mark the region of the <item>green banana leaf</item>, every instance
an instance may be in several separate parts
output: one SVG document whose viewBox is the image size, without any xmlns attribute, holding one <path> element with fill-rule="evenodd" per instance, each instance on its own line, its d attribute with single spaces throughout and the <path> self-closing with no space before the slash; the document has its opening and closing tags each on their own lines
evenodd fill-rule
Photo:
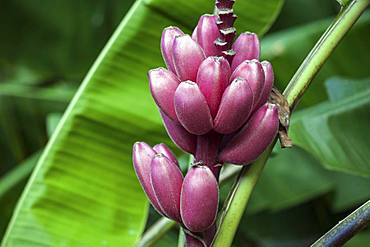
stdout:
<svg viewBox="0 0 370 247">
<path fill-rule="evenodd" d="M 188 1 L 150 0 L 136 2 L 121 23 L 93 65 L 64 115 L 41 157 L 18 204 L 1 246 L 44 246 L 48 245 L 59 246 L 132 246 L 138 239 L 144 227 L 147 215 L 148 203 L 138 183 L 131 164 L 131 147 L 135 141 L 143 140 L 151 144 L 162 142 L 170 144 L 162 126 L 157 112 L 149 93 L 146 78 L 147 69 L 163 65 L 160 55 L 159 42 L 161 31 L 165 26 L 178 25 L 188 33 L 194 27 L 200 14 L 212 11 L 212 3 L 206 0 L 198 1 L 196 5 Z M 259 1 L 238 1 L 235 7 L 240 17 L 238 21 L 239 30 L 250 30 L 262 34 L 270 26 L 280 9 L 283 1 L 279 0 Z M 264 7 L 257 9 L 257 4 Z"/>
<path fill-rule="evenodd" d="M 277 147 L 273 155 L 269 158 L 262 174 L 258 181 L 252 194 L 251 199 L 247 206 L 246 213 L 249 215 L 253 215 L 262 211 L 278 211 L 301 204 L 328 193 L 334 189 L 334 184 L 328 173 L 313 156 L 298 147 L 286 149 L 281 149 Z M 220 188 L 220 196 L 222 201 L 225 200 L 232 185 L 232 180 Z"/>
<path fill-rule="evenodd" d="M 370 241 L 370 231 L 368 230 L 366 231 L 360 232 L 359 234 L 355 235 L 353 239 L 351 239 L 347 244 L 346 242 L 345 247 L 362 247 L 368 245 L 368 244 Z"/>
<path fill-rule="evenodd" d="M 236 237 L 235 242 L 235 246 L 239 247 L 246 246 L 242 244 L 248 241 L 251 246 L 277 247 L 296 246 L 309 246 L 326 230 L 327 222 L 320 221 L 320 218 L 313 203 L 310 202 L 302 205 L 277 212 L 267 211 L 252 215 L 244 215 L 240 224 L 239 233 Z"/>
<path fill-rule="evenodd" d="M 308 201 L 319 196 L 327 193 L 333 189 L 333 183 L 327 173 L 313 157 L 297 147 L 281 150 L 273 157 L 269 159 L 252 195 L 250 203 L 248 204 L 247 213 L 253 214 L 263 210 L 276 211 L 294 206 Z"/>
<path fill-rule="evenodd" d="M 268 161 L 265 169 L 254 190 L 246 212 L 250 215 L 264 211 L 269 211 L 273 212 L 296 206 L 322 196 L 329 196 L 332 211 L 337 213 L 349 210 L 363 203 L 370 198 L 370 179 L 341 172 L 329 171 L 323 168 L 319 161 L 310 154 L 298 147 L 289 148 L 280 151 Z"/>
<path fill-rule="evenodd" d="M 368 78 L 363 79 L 359 80 L 347 79 L 339 77 L 333 77 L 326 81 L 325 84 L 326 90 L 328 94 L 329 100 L 333 102 L 337 101 L 361 92 L 370 88 L 370 77 Z"/>
<path fill-rule="evenodd" d="M 370 157 L 368 150 L 370 143 L 370 129 L 368 128 L 370 119 L 370 86 L 363 90 L 364 86 L 352 86 L 363 89 L 346 97 L 341 92 L 345 91 L 350 92 L 352 91 L 347 89 L 350 84 L 346 83 L 343 91 L 336 81 L 336 86 L 331 88 L 339 91 L 335 93 L 331 95 L 343 95 L 331 100 L 303 110 L 293 117 L 289 133 L 295 144 L 299 146 L 315 156 L 325 167 L 332 170 L 341 171 L 356 175 L 370 177 L 370 165 L 368 161 Z M 360 84 L 370 85 L 368 78 L 366 82 L 360 81 Z M 356 81 L 352 81 L 352 85 L 357 85 Z"/>
<path fill-rule="evenodd" d="M 335 188 L 333 197 L 331 203 L 331 207 L 334 212 L 342 212 L 346 210 L 350 210 L 361 205 L 363 203 L 370 198 L 370 178 L 366 178 L 347 174 L 340 172 L 332 172 L 329 179 L 335 183 Z"/>
<path fill-rule="evenodd" d="M 238 233 L 233 244 L 236 247 L 244 247 L 248 241 L 249 246 L 278 247 L 297 246 L 309 246 L 336 224 L 342 219 L 350 213 L 350 211 L 340 214 L 335 214 L 328 212 L 324 202 L 319 200 L 314 201 L 281 211 L 277 212 L 263 212 L 253 215 L 245 215 L 242 220 Z M 370 233 L 369 229 L 365 229 L 351 239 L 343 246 L 348 247 L 363 247 L 368 245 L 370 237 Z"/>
</svg>

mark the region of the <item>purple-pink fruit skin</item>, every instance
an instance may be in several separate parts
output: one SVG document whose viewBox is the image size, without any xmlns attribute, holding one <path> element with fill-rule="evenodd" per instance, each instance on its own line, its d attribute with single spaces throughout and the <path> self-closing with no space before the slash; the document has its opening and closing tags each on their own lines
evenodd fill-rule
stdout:
<svg viewBox="0 0 370 247">
<path fill-rule="evenodd" d="M 177 117 L 179 121 L 186 130 L 192 134 L 199 135 L 205 134 L 210 131 L 213 127 L 213 122 L 211 114 L 205 98 L 199 88 L 197 84 L 191 81 L 185 81 L 180 83 L 175 93 L 174 100 L 175 109 Z"/>
<path fill-rule="evenodd" d="M 277 106 L 273 104 L 267 103 L 253 113 L 253 114 L 246 125 L 231 139 L 221 151 L 219 155 L 220 161 L 227 163 L 239 164 L 241 165 L 248 164 L 257 159 L 260 154 L 264 151 L 273 140 L 277 134 L 279 123 Z"/>
<path fill-rule="evenodd" d="M 205 58 L 204 52 L 197 42 L 192 39 L 189 35 L 176 36 L 173 46 L 173 59 L 176 73 L 181 81 L 190 80 L 195 82 L 196 78 L 199 66 Z"/>
<path fill-rule="evenodd" d="M 253 101 L 253 94 L 251 89 L 248 83 L 245 79 L 241 78 L 236 78 L 229 86 L 225 91 L 222 97 L 222 100 L 218 112 L 214 121 L 214 130 L 219 133 L 225 134 L 229 134 L 239 129 L 247 120 L 252 109 Z"/>
<path fill-rule="evenodd" d="M 151 165 L 151 183 L 155 194 L 157 198 L 158 202 L 166 216 L 178 222 L 181 222 L 180 209 L 180 197 L 183 178 L 182 174 L 178 166 L 173 162 L 162 154 L 156 154 L 153 159 Z"/>
<path fill-rule="evenodd" d="M 163 68 L 158 68 L 149 71 L 148 75 L 150 83 L 150 87 L 151 93 L 158 107 L 172 119 L 175 120 L 177 119 L 176 114 L 174 107 L 174 95 L 177 88 L 180 82 L 176 76 L 176 75 L 169 71 Z"/>
<path fill-rule="evenodd" d="M 273 86 L 274 80 L 274 74 L 273 69 L 271 63 L 267 61 L 262 61 L 261 64 L 263 68 L 265 77 L 265 81 L 261 96 L 260 100 L 257 106 L 261 106 L 266 103 L 269 98 Z"/>
<path fill-rule="evenodd" d="M 198 232 L 202 232 L 208 229 L 215 222 L 218 206 L 218 186 L 216 178 L 208 167 L 204 166 L 192 166 L 189 170 L 183 181 L 181 196 L 180 210 L 183 223 L 189 231 Z"/>
<path fill-rule="evenodd" d="M 239 34 L 241 35 L 237 38 L 232 47 L 233 49 L 236 53 L 233 59 L 231 67 L 234 71 L 243 61 L 247 60 L 251 60 L 255 59 L 259 60 L 260 52 L 260 45 L 258 37 L 255 33 L 246 32 L 241 34 Z"/>
<path fill-rule="evenodd" d="M 247 60 L 243 62 L 235 69 L 235 70 L 230 77 L 231 81 L 238 77 L 240 77 L 246 79 L 249 85 L 252 90 L 254 99 L 253 106 L 256 106 L 260 99 L 264 85 L 264 81 L 265 81 L 263 68 L 260 62 L 256 60 Z"/>
<path fill-rule="evenodd" d="M 181 149 L 186 152 L 193 154 L 195 154 L 196 148 L 197 137 L 195 135 L 191 134 L 183 128 L 181 124 L 169 118 L 167 115 L 160 111 L 161 116 L 165 127 L 168 134 L 173 142 Z"/>
<path fill-rule="evenodd" d="M 165 156 L 178 166 L 178 161 L 176 157 L 167 145 L 163 143 L 160 143 L 153 146 L 153 150 L 158 154 L 163 154 Z"/>
<path fill-rule="evenodd" d="M 217 226 L 216 221 L 213 225 L 204 232 L 202 234 L 204 240 L 207 245 L 207 246 L 211 246 L 213 240 L 217 231 Z"/>
<path fill-rule="evenodd" d="M 217 19 L 217 16 L 213 15 L 202 15 L 199 20 L 197 27 L 197 41 L 199 44 L 203 49 L 206 56 L 217 56 L 221 55 L 221 51 L 215 44 L 216 39 L 220 36 L 220 33 L 218 27 L 216 23 Z"/>
<path fill-rule="evenodd" d="M 165 62 L 168 69 L 174 73 L 175 73 L 175 69 L 173 61 L 173 44 L 176 36 L 184 35 L 184 33 L 177 27 L 175 27 L 171 26 L 164 29 L 162 33 L 161 42 L 161 50 L 162 56 Z"/>
<path fill-rule="evenodd" d="M 141 185 L 151 203 L 158 212 L 164 215 L 163 211 L 160 206 L 157 199 L 153 189 L 150 181 L 151 165 L 152 160 L 156 154 L 154 150 L 147 144 L 143 142 L 136 142 L 133 147 L 133 161 L 134 169 Z"/>
<path fill-rule="evenodd" d="M 186 233 L 185 234 L 185 247 L 204 247 L 204 244 L 200 241 L 194 237 Z"/>
<path fill-rule="evenodd" d="M 199 68 L 196 81 L 201 91 L 205 97 L 211 112 L 212 117 L 216 116 L 223 93 L 229 83 L 229 79 L 231 72 L 230 67 L 228 62 L 225 58 L 221 57 L 213 57 L 209 57 L 203 61 Z"/>
<path fill-rule="evenodd" d="M 197 42 L 197 31 L 198 27 L 196 26 L 193 31 L 191 36 L 193 40 Z"/>
</svg>

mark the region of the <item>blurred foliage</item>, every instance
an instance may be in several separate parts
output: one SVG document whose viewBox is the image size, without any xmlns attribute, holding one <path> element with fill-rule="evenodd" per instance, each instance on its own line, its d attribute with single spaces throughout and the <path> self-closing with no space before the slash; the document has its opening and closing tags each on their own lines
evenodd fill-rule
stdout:
<svg viewBox="0 0 370 247">
<path fill-rule="evenodd" d="M 14 67 L 17 74 L 17 67 L 23 65 L 42 74 L 47 80 L 61 79 L 72 80 L 79 82 L 90 66 L 110 36 L 122 17 L 122 13 L 128 10 L 133 0 L 80 1 L 64 0 L 45 1 L 41 0 L 6 0 L 1 2 L 0 15 L 0 28 L 7 37 L 0 39 L 0 62 L 8 66 Z M 13 71 L 6 70 L 1 72 L 9 73 Z"/>
<path fill-rule="evenodd" d="M 370 177 L 370 155 L 369 151 L 370 143 L 370 138 L 364 138 L 370 136 L 370 129 L 368 128 L 370 120 L 370 79 L 359 81 L 346 82 L 343 89 L 341 85 L 342 80 L 332 80 L 328 82 L 330 100 L 301 111 L 293 117 L 290 130 L 290 134 L 296 145 L 301 147 L 308 151 L 318 158 L 325 167 L 335 170 L 344 171 L 361 176 L 365 176 Z M 363 89 L 366 84 L 368 89 Z"/>
<path fill-rule="evenodd" d="M 47 134 L 45 130 L 45 120 L 47 115 L 51 112 L 59 112 L 64 110 L 67 104 L 72 97 L 74 92 L 74 88 L 64 83 L 59 83 L 55 85 L 47 87 L 36 87 L 13 82 L 15 83 L 0 83 L 0 139 L 0 175 L 12 168 L 16 164 L 25 159 L 34 152 L 43 148 L 46 143 L 47 138 Z"/>
<path fill-rule="evenodd" d="M 294 27 L 295 26 L 303 25 L 307 23 L 312 22 L 332 16 L 336 15 L 340 9 L 340 6 L 334 1 L 310 0 L 312 1 L 300 0 L 286 0 L 279 17 L 273 25 L 271 31 L 274 32 Z"/>
<path fill-rule="evenodd" d="M 67 114 L 60 129 L 41 160 L 16 214 L 12 228 L 8 246 L 38 246 L 42 243 L 58 243 L 65 246 L 95 246 L 120 244 L 131 246 L 141 232 L 146 216 L 146 203 L 131 168 L 130 149 L 133 142 L 142 139 L 153 144 L 160 141 L 169 143 L 149 94 L 146 81 L 146 71 L 150 68 L 164 65 L 160 59 L 159 40 L 161 29 L 168 25 L 178 25 L 189 33 L 201 13 L 212 12 L 209 0 L 198 1 L 196 6 L 190 1 L 154 0 L 142 0 L 121 25 L 91 70 Z M 317 77 L 300 104 L 300 112 L 294 115 L 290 133 L 297 146 L 289 150 L 280 150 L 270 159 L 253 195 L 252 199 L 235 240 L 234 246 L 307 246 L 355 208 L 370 197 L 369 136 L 369 92 L 370 12 L 366 12 L 335 51 Z M 0 42 L 0 235 L 3 233 L 26 181 L 48 139 L 48 135 L 56 126 L 82 79 L 134 0 L 81 1 L 63 0 L 46 1 L 36 0 L 4 0 L 0 8 L 0 27 L 3 34 Z M 238 14 L 237 27 L 239 31 L 249 30 L 263 34 L 272 26 L 262 43 L 263 57 L 272 61 L 276 75 L 276 86 L 283 88 L 340 8 L 336 0 L 324 1 L 286 0 L 284 6 L 281 0 L 257 1 L 236 1 L 235 10 Z M 370 230 L 366 229 L 346 245 L 352 247 L 366 246 L 369 242 Z M 174 228 L 156 246 L 175 246 L 179 234 Z M 158 214 L 150 214 L 149 225 L 157 218 Z M 222 198 L 226 196 L 228 184 L 222 190 Z M 281 7 L 281 15 L 272 24 Z M 37 236 L 36 242 L 29 241 Z"/>
<path fill-rule="evenodd" d="M 36 152 L 9 172 L 0 180 L 0 203 L 1 207 L 0 214 L 0 232 L 2 236 L 9 221 L 13 211 L 16 205 L 18 198 L 25 186 L 27 179 L 35 166 L 37 161 L 40 156 L 39 152 Z"/>
</svg>

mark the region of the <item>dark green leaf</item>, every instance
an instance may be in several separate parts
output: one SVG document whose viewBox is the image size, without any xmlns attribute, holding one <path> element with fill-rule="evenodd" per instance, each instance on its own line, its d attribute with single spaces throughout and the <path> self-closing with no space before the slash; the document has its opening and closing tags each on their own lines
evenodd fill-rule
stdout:
<svg viewBox="0 0 370 247">
<path fill-rule="evenodd" d="M 345 244 L 344 247 L 362 247 L 367 246 L 370 242 L 370 232 L 368 231 L 363 231 L 356 235 Z"/>
<path fill-rule="evenodd" d="M 271 29 L 271 31 L 281 30 L 304 24 L 333 16 L 338 13 L 339 9 L 337 3 L 334 1 L 310 0 L 311 1 L 303 0 L 286 0 L 284 5 L 279 16 Z"/>
<path fill-rule="evenodd" d="M 335 212 L 341 212 L 345 210 L 349 210 L 355 207 L 360 205 L 370 198 L 370 178 L 365 178 L 346 174 L 337 172 L 331 174 L 331 181 L 335 182 L 335 187 L 334 196 L 332 202 L 332 207 Z"/>
<path fill-rule="evenodd" d="M 359 80 L 347 79 L 336 77 L 332 78 L 331 78 L 325 82 L 326 89 L 328 93 L 329 100 L 334 101 L 336 101 L 350 96 L 367 89 L 370 88 L 370 78 Z"/>
<path fill-rule="evenodd" d="M 135 0 L 80 1 L 66 0 L 42 1 L 17 0 L 19 1 L 3 1 L 0 10 L 0 28 L 5 36 L 0 39 L 0 62 L 10 66 L 17 66 L 22 65 L 42 73 L 44 79 L 55 78 L 66 78 L 80 80 L 86 72 L 99 51 L 103 47 L 124 13 Z"/>
<path fill-rule="evenodd" d="M 279 210 L 283 208 L 291 207 L 308 201 L 318 196 L 328 192 L 333 189 L 333 184 L 330 180 L 325 171 L 320 166 L 316 160 L 304 151 L 298 148 L 283 149 L 275 156 L 269 159 L 265 169 L 261 176 L 253 193 L 247 211 L 249 213 L 254 213 L 263 210 Z"/>
<path fill-rule="evenodd" d="M 321 221 L 318 214 L 318 210 L 313 203 L 311 203 L 276 213 L 270 212 L 264 212 L 254 215 L 245 215 L 242 220 L 236 238 L 235 246 L 243 247 L 246 241 L 252 242 L 251 246 L 274 247 L 285 247 L 308 246 L 316 240 L 326 229 L 327 225 Z"/>
<path fill-rule="evenodd" d="M 294 143 L 312 154 L 327 168 L 333 170 L 342 171 L 361 176 L 370 176 L 370 163 L 369 165 L 370 153 L 367 151 L 370 144 L 369 114 L 370 110 L 370 87 L 368 89 L 336 101 L 328 101 L 301 111 L 294 116 L 289 133 Z"/>
</svg>

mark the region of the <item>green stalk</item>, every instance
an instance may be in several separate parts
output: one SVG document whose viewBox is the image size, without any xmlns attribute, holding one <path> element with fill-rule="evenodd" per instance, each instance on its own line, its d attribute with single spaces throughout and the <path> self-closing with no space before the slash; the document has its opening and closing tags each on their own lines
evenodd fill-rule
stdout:
<svg viewBox="0 0 370 247">
<path fill-rule="evenodd" d="M 169 230 L 174 226 L 176 225 L 176 222 L 164 217 L 163 217 L 153 225 L 147 230 L 145 234 L 135 246 L 138 247 L 143 247 L 152 246 Z"/>
<path fill-rule="evenodd" d="M 261 155 L 257 161 L 251 166 L 244 166 L 240 172 L 226 201 L 225 202 L 220 219 L 221 223 L 216 234 L 216 237 L 212 246 L 231 246 L 234 236 L 239 224 L 239 222 L 244 212 L 251 195 L 252 191 L 255 186 L 267 160 L 271 152 L 276 141 L 274 141 Z"/>
<path fill-rule="evenodd" d="M 283 94 L 286 98 L 291 109 L 295 109 L 294 108 L 309 86 L 312 80 L 326 61 L 335 48 L 357 20 L 369 4 L 370 0 L 352 0 L 346 7 L 341 10 L 337 17 L 324 33 L 293 76 Z M 228 199 L 225 203 L 224 210 L 222 215 L 217 233 L 212 245 L 214 247 L 224 247 L 231 246 L 234 236 L 240 221 L 256 183 L 273 148 L 274 142 L 269 147 L 249 168 L 243 168 L 238 177 Z"/>
<path fill-rule="evenodd" d="M 361 15 L 369 4 L 370 0 L 352 0 L 344 7 L 313 48 L 303 62 L 290 81 L 283 93 L 291 107 L 294 108 L 311 83 L 311 82 L 333 51 L 345 35 L 351 28 Z"/>
</svg>

